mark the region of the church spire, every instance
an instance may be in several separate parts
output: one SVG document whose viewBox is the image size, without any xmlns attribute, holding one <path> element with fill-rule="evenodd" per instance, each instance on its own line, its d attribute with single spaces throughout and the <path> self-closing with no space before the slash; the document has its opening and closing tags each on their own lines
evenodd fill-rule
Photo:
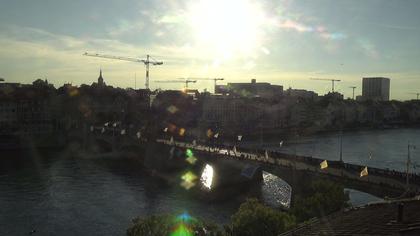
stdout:
<svg viewBox="0 0 420 236">
<path fill-rule="evenodd" d="M 104 80 L 102 76 L 102 69 L 100 69 L 100 74 L 98 80 L 98 85 L 101 86 L 105 86 Z"/>
</svg>

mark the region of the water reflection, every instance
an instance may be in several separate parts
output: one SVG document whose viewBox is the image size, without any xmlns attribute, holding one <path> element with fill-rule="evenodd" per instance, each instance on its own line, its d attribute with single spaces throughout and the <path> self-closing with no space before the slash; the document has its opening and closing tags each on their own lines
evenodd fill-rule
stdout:
<svg viewBox="0 0 420 236">
<path fill-rule="evenodd" d="M 280 178 L 268 172 L 264 171 L 263 172 L 262 197 L 264 202 L 268 205 L 275 207 L 289 208 L 291 203 L 292 191 L 292 187 L 286 182 Z"/>
</svg>

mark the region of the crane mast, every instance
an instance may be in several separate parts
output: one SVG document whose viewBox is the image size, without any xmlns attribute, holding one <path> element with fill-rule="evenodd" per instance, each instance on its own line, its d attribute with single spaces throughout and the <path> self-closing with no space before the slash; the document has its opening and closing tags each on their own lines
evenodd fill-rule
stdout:
<svg viewBox="0 0 420 236">
<path fill-rule="evenodd" d="M 144 64 L 146 68 L 146 72 L 145 87 L 147 89 L 149 89 L 149 75 L 150 65 L 162 65 L 163 63 L 162 61 L 158 61 L 152 60 L 151 59 L 150 55 L 148 55 L 147 54 L 146 59 L 142 59 L 126 57 L 109 55 L 104 54 L 92 53 L 85 52 L 83 55 L 86 56 L 104 58 L 108 59 L 121 60 L 135 62 Z"/>
</svg>

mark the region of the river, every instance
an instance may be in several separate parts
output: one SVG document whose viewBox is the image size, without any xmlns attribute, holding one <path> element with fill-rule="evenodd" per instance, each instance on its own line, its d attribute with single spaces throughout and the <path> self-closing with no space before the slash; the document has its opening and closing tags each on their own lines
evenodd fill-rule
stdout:
<svg viewBox="0 0 420 236">
<path fill-rule="evenodd" d="M 61 153 L 37 153 L 27 152 L 23 154 L 9 153 L 2 153 L 0 163 L 0 235 L 26 235 L 33 230 L 37 231 L 35 235 L 124 235 L 133 218 L 152 214 L 172 213 L 180 214 L 186 211 L 193 216 L 198 216 L 218 223 L 227 222 L 240 204 L 240 200 L 234 199 L 223 203 L 211 204 L 194 199 L 187 191 L 177 186 L 169 186 L 163 182 L 142 173 L 141 167 L 128 160 L 114 159 L 110 160 L 78 158 Z"/>
<path fill-rule="evenodd" d="M 154 214 L 169 213 L 180 214 L 186 211 L 193 216 L 211 220 L 220 224 L 228 222 L 231 216 L 237 209 L 246 196 L 242 195 L 224 202 L 208 203 L 196 199 L 185 190 L 177 186 L 170 186 L 143 173 L 139 165 L 124 159 L 97 159 L 77 158 L 65 152 L 42 152 L 26 151 L 19 154 L 12 152 L 2 152 L 0 160 L 0 235 L 27 235 L 35 229 L 35 235 L 123 235 L 134 217 Z M 365 165 L 403 170 L 406 160 L 408 139 L 420 148 L 420 130 L 395 130 L 343 133 L 343 161 Z M 283 147 L 279 147 L 278 142 L 268 143 L 266 147 L 300 155 L 311 155 L 337 161 L 339 150 L 339 137 L 336 133 L 312 137 L 306 137 L 284 142 Z M 352 204 L 356 205 L 379 199 L 350 189 Z M 420 163 L 419 150 L 413 150 L 412 157 L 414 162 Z M 369 160 L 369 152 L 373 156 Z"/>
</svg>

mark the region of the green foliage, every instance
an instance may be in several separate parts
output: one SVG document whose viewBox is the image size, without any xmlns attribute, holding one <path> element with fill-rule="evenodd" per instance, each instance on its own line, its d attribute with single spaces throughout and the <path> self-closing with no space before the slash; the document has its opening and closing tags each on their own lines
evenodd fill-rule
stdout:
<svg viewBox="0 0 420 236">
<path fill-rule="evenodd" d="M 232 221 L 231 230 L 232 235 L 250 236 L 259 235 L 277 235 L 291 228 L 295 225 L 295 219 L 291 216 L 286 213 L 275 210 L 265 206 L 260 203 L 255 199 L 249 199 L 244 203 L 242 204 L 237 212 L 232 216 Z"/>
<path fill-rule="evenodd" d="M 202 236 L 206 235 L 213 236 L 222 236 L 223 233 L 216 224 L 205 222 L 195 219 L 190 220 L 187 224 L 180 224 L 181 222 L 177 217 L 169 215 L 160 215 L 158 216 L 152 216 L 141 218 L 137 218 L 133 220 L 133 224 L 127 231 L 127 236 L 168 236 L 172 235 L 181 236 L 190 236 L 188 235 Z"/>
<path fill-rule="evenodd" d="M 293 207 L 291 211 L 296 218 L 298 222 L 301 222 L 309 219 L 315 217 L 325 216 L 341 209 L 348 206 L 348 202 L 349 198 L 344 192 L 344 188 L 340 185 L 329 181 L 313 181 L 305 196 L 297 196 L 294 201 Z"/>
<path fill-rule="evenodd" d="M 170 215 L 152 216 L 133 220 L 133 224 L 127 231 L 127 236 L 170 236 L 209 235 L 214 236 L 233 235 L 231 236 L 277 235 L 290 229 L 296 226 L 296 222 L 302 222 L 311 218 L 327 215 L 339 210 L 348 205 L 349 196 L 344 193 L 344 189 L 341 185 L 328 181 L 314 181 L 303 195 L 295 197 L 294 204 L 289 213 L 282 212 L 263 205 L 256 199 L 249 199 L 241 205 L 237 212 L 231 218 L 231 225 L 224 225 L 224 231 L 220 229 L 217 225 L 192 218 L 185 222 L 181 219 Z"/>
</svg>

